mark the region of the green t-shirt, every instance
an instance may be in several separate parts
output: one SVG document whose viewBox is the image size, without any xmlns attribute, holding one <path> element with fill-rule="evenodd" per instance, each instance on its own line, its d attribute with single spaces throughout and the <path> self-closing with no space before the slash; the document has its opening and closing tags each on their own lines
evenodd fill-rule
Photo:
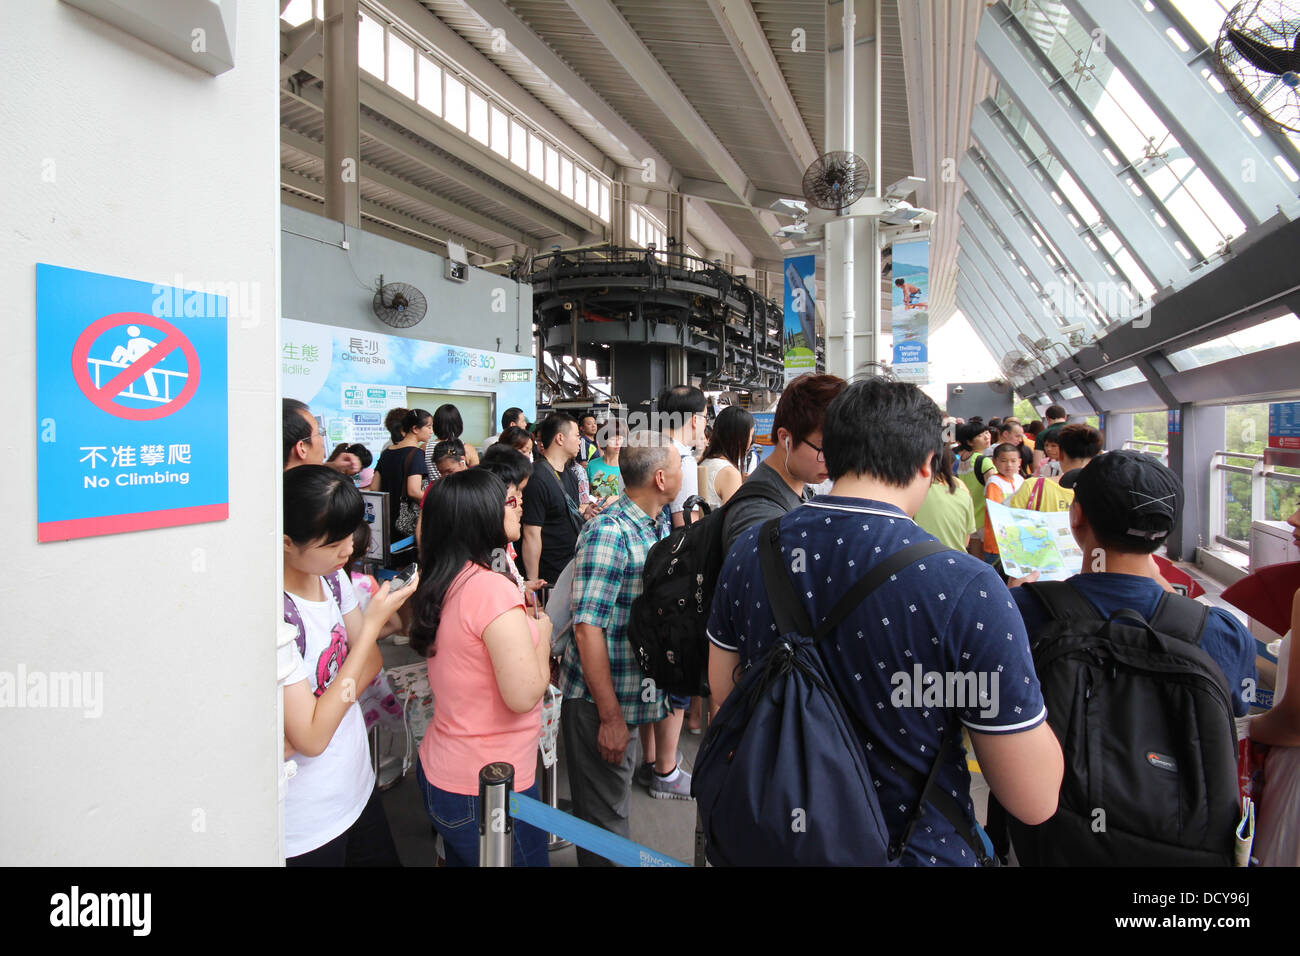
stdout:
<svg viewBox="0 0 1300 956">
<path fill-rule="evenodd" d="M 933 535 L 950 548 L 965 552 L 970 536 L 978 529 L 971 495 L 964 482 L 957 482 L 955 491 L 950 492 L 946 483 L 941 481 L 931 485 L 923 502 L 914 519 L 921 528 Z"/>
<path fill-rule="evenodd" d="M 622 494 L 624 485 L 619 466 L 607 464 L 602 457 L 597 457 L 588 462 L 587 469 L 590 485 L 590 491 L 593 497 L 601 499 Z"/>
<path fill-rule="evenodd" d="M 985 501 L 984 486 L 979 480 L 974 470 L 974 464 L 977 457 L 983 455 L 981 470 L 986 477 L 996 471 L 993 460 L 987 453 L 972 453 L 967 460 L 957 459 L 955 465 L 956 476 L 967 488 L 973 503 L 976 522 L 982 528 L 985 520 Z"/>
</svg>

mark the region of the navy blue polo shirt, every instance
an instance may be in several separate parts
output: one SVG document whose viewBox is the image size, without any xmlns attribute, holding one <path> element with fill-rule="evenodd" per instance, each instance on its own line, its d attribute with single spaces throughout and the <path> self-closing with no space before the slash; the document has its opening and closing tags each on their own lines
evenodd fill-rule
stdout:
<svg viewBox="0 0 1300 956">
<path fill-rule="evenodd" d="M 1200 646 L 1219 666 L 1225 676 L 1236 716 L 1245 716 L 1250 705 L 1243 697 L 1247 678 L 1256 685 L 1256 642 L 1252 635 L 1227 611 L 1221 608 L 1210 608 Z M 1141 576 L 1105 572 L 1076 574 L 1067 580 L 1105 617 L 1121 609 L 1133 609 L 1149 621 L 1165 592 L 1154 580 Z M 1029 634 L 1033 634 L 1051 619 L 1042 602 L 1025 588 L 1017 588 L 1012 590 Z"/>
<path fill-rule="evenodd" d="M 959 737 L 962 724 L 981 734 L 1025 732 L 1046 720 L 1046 713 L 1021 617 L 1005 585 L 990 566 L 964 552 L 948 551 L 929 556 L 903 569 L 872 593 L 822 644 L 823 657 L 845 701 L 891 758 L 924 776 L 929 771 L 941 741 Z M 820 622 L 852 585 L 880 561 L 909 544 L 934 539 L 895 506 L 876 501 L 821 495 L 780 519 L 782 551 L 812 621 Z M 718 582 L 708 630 L 711 643 L 739 654 L 742 668 L 759 659 L 778 634 L 765 594 L 759 560 L 758 525 L 743 533 L 730 551 Z M 936 809 L 928 806 L 904 857 L 907 865 L 976 865 L 975 855 Z M 899 838 L 919 795 L 866 750 L 891 838 Z M 962 748 L 956 745 L 939 773 L 939 780 L 974 821 L 969 794 L 970 778 Z"/>
</svg>

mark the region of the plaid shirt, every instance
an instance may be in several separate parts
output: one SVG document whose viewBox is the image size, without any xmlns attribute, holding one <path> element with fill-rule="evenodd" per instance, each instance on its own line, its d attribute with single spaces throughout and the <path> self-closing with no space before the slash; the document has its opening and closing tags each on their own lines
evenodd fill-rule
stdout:
<svg viewBox="0 0 1300 956">
<path fill-rule="evenodd" d="M 650 547 L 670 533 L 666 511 L 652 519 L 625 494 L 586 524 L 578 541 L 573 590 L 573 622 L 603 628 L 608 652 L 612 684 L 627 723 L 635 725 L 657 721 L 668 714 L 667 700 L 658 688 L 649 700 L 643 699 L 647 679 L 638 664 L 627 635 L 633 600 L 643 592 L 642 571 Z M 560 686 L 564 699 L 579 698 L 590 700 L 575 639 L 568 644 L 560 669 Z"/>
</svg>

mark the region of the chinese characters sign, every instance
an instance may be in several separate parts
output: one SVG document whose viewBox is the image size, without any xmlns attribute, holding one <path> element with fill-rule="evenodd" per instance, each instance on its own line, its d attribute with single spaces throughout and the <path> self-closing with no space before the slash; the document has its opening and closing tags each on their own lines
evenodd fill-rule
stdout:
<svg viewBox="0 0 1300 956">
<path fill-rule="evenodd" d="M 1292 467 L 1300 467 L 1300 402 L 1270 403 L 1268 415 L 1268 441 L 1265 450 L 1265 465 L 1271 467 L 1283 466 Z"/>
<path fill-rule="evenodd" d="M 44 264 L 37 264 L 37 509 L 38 541 L 43 542 L 227 519 L 228 515 L 226 298 Z"/>
<path fill-rule="evenodd" d="M 366 445 L 377 458 L 390 435 L 382 422 L 389 409 L 407 406 L 409 389 L 448 391 L 448 401 L 454 403 L 456 391 L 494 395 L 493 419 L 502 410 L 517 405 L 532 419 L 536 404 L 533 369 L 519 367 L 530 362 L 529 356 L 475 349 L 289 319 L 281 319 L 281 369 L 284 395 L 306 402 L 324 421 L 329 444 L 352 441 Z"/>
</svg>

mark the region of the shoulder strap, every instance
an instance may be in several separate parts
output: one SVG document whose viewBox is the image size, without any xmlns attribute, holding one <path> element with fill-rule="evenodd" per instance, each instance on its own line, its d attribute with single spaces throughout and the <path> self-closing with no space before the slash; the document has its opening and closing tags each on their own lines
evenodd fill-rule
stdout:
<svg viewBox="0 0 1300 956">
<path fill-rule="evenodd" d="M 790 577 L 781 560 L 779 518 L 772 518 L 760 528 L 760 561 L 763 580 L 778 628 L 784 633 L 796 632 L 820 641 L 834 631 L 835 627 L 883 583 L 900 570 L 929 555 L 950 549 L 941 542 L 934 540 L 917 542 L 894 553 L 877 564 L 845 593 L 814 631 L 802 601 L 796 595 Z"/>
<path fill-rule="evenodd" d="M 1036 479 L 1036 483 L 1028 498 L 1028 508 L 1031 510 L 1038 510 L 1042 500 L 1046 478 L 1040 477 Z"/>
<path fill-rule="evenodd" d="M 326 576 L 326 581 L 329 589 L 332 593 L 339 606 L 341 614 L 342 595 L 341 584 L 338 578 L 338 571 Z"/>
<path fill-rule="evenodd" d="M 1074 619 L 1105 620 L 1090 603 L 1068 581 L 1040 582 L 1021 585 L 1035 595 L 1044 606 L 1054 620 L 1060 621 Z"/>
<path fill-rule="evenodd" d="M 938 540 L 915 542 L 894 553 L 876 565 L 844 595 L 818 627 L 813 640 L 820 641 L 833 632 L 836 626 L 877 588 L 897 572 L 930 555 L 951 549 Z"/>
<path fill-rule="evenodd" d="M 1199 647 L 1208 621 L 1209 607 L 1195 600 L 1181 595 L 1164 592 L 1149 623 L 1153 630 L 1178 638 Z"/>
<path fill-rule="evenodd" d="M 779 539 L 780 517 L 770 519 L 761 527 L 758 539 L 762 579 L 778 630 L 783 634 L 792 632 L 810 636 L 813 629 L 805 608 L 795 593 L 793 585 L 781 559 Z"/>
<path fill-rule="evenodd" d="M 300 654 L 305 658 L 305 628 L 300 613 L 288 593 L 284 591 L 283 596 L 284 605 L 283 618 L 285 622 L 294 625 L 297 630 L 296 644 Z"/>
</svg>

